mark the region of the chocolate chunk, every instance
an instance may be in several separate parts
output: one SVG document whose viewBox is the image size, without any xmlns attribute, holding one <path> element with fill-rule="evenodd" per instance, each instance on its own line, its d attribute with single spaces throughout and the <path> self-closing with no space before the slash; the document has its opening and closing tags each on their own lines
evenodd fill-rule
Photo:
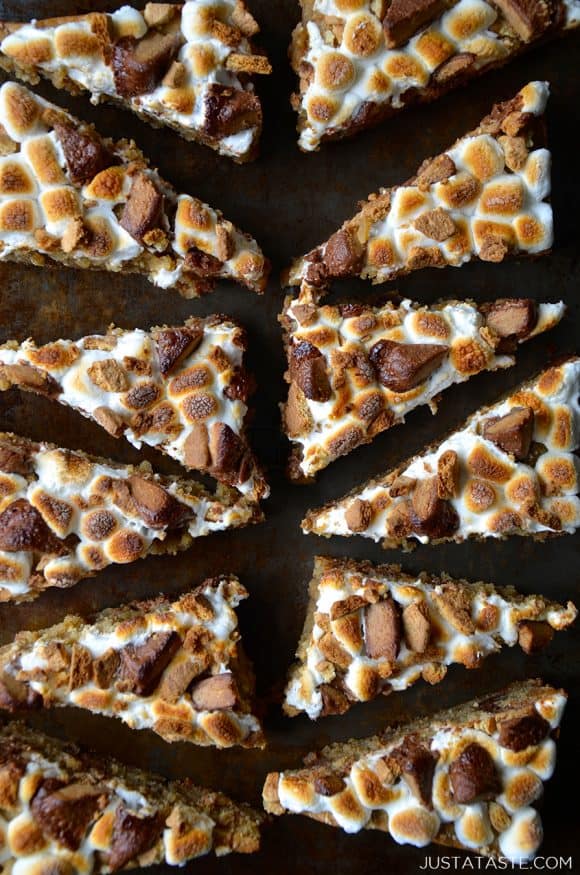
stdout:
<svg viewBox="0 0 580 875">
<path fill-rule="evenodd" d="M 532 654 L 541 650 L 550 643 L 555 632 L 548 622 L 540 621 L 522 621 L 518 627 L 518 642 L 522 649 L 527 654 Z"/>
<path fill-rule="evenodd" d="M 256 388 L 254 378 L 242 367 L 236 366 L 233 371 L 227 386 L 223 389 L 223 393 L 229 400 L 240 400 L 245 403 Z"/>
<path fill-rule="evenodd" d="M 226 672 L 221 674 L 212 676 L 202 680 L 193 687 L 191 693 L 193 705 L 196 709 L 201 711 L 224 710 L 234 708 L 238 701 L 237 689 L 231 672 Z"/>
<path fill-rule="evenodd" d="M 550 724 L 535 711 L 527 715 L 502 722 L 499 728 L 499 744 L 504 747 L 517 752 L 540 743 L 550 733 Z"/>
<path fill-rule="evenodd" d="M 405 641 L 409 649 L 418 653 L 423 653 L 427 648 L 431 633 L 431 627 L 428 609 L 425 603 L 421 602 L 408 604 L 403 611 L 402 615 L 402 619 Z"/>
<path fill-rule="evenodd" d="M 163 672 L 181 645 L 181 640 L 175 632 L 159 632 L 151 635 L 144 643 L 139 645 L 129 644 L 120 651 L 121 660 L 118 684 L 120 690 L 132 692 L 140 696 L 150 695 L 156 687 Z"/>
<path fill-rule="evenodd" d="M 433 71 L 432 76 L 434 82 L 441 85 L 449 82 L 450 80 L 455 79 L 471 70 L 476 60 L 476 55 L 466 52 L 462 52 L 452 56 L 441 64 Z"/>
<path fill-rule="evenodd" d="M 209 137 L 220 139 L 257 125 L 261 118 L 261 109 L 259 99 L 253 92 L 232 88 L 213 82 L 207 89 L 204 101 L 204 130 Z"/>
<path fill-rule="evenodd" d="M 477 743 L 470 743 L 451 764 L 449 768 L 449 774 L 454 800 L 462 804 L 469 804 L 476 800 L 491 799 L 501 791 L 501 783 L 493 759 L 486 749 Z"/>
<path fill-rule="evenodd" d="M 129 479 L 130 492 L 138 511 L 146 523 L 153 528 L 174 528 L 182 524 L 186 519 L 191 518 L 192 512 L 188 507 L 177 500 L 165 489 L 153 481 L 137 475 L 132 475 Z"/>
<path fill-rule="evenodd" d="M 491 418 L 483 423 L 482 433 L 484 438 L 493 442 L 505 452 L 513 455 L 517 461 L 526 458 L 530 449 L 534 428 L 534 410 L 529 407 L 515 407 L 507 414 L 499 418 Z"/>
<path fill-rule="evenodd" d="M 187 253 L 184 260 L 184 266 L 185 270 L 189 271 L 202 278 L 218 275 L 222 269 L 223 264 L 218 258 L 193 246 Z"/>
<path fill-rule="evenodd" d="M 124 37 L 117 42 L 113 49 L 112 63 L 116 92 L 123 97 L 129 98 L 148 93 L 154 90 L 169 68 L 182 42 L 181 37 L 175 33 L 164 34 L 158 31 L 152 31 L 140 40 L 130 37 Z"/>
<path fill-rule="evenodd" d="M 403 778 L 415 796 L 422 804 L 428 807 L 432 807 L 431 799 L 433 779 L 436 761 L 429 749 L 412 738 L 406 738 L 400 747 L 391 752 L 390 757 L 399 765 Z"/>
<path fill-rule="evenodd" d="M 18 499 L 9 505 L 0 515 L 0 549 L 12 552 L 36 550 L 47 553 L 52 552 L 59 552 L 61 545 L 58 539 L 48 526 L 39 512 L 25 499 Z"/>
<path fill-rule="evenodd" d="M 335 277 L 347 276 L 359 273 L 362 266 L 364 252 L 364 248 L 351 229 L 343 228 L 334 233 L 327 242 L 323 254 L 323 261 L 327 269 L 328 275 Z"/>
<path fill-rule="evenodd" d="M 119 163 L 118 159 L 108 151 L 96 135 L 78 130 L 71 125 L 58 122 L 53 128 L 63 149 L 70 179 L 74 185 L 84 185 L 88 183 L 99 173 L 103 170 Z"/>
<path fill-rule="evenodd" d="M 365 647 L 367 655 L 372 659 L 384 658 L 394 662 L 400 649 L 401 637 L 401 616 L 399 607 L 389 595 L 388 597 L 366 607 L 364 613 L 364 625 Z"/>
<path fill-rule="evenodd" d="M 346 786 L 344 779 L 338 775 L 331 772 L 325 772 L 316 775 L 314 782 L 314 786 L 315 792 L 325 797 L 331 797 L 341 792 Z"/>
<path fill-rule="evenodd" d="M 345 713 L 350 707 L 349 702 L 345 694 L 340 690 L 329 684 L 321 684 L 320 690 L 322 701 L 322 707 L 321 716 L 337 715 Z"/>
<path fill-rule="evenodd" d="M 211 462 L 209 447 L 209 438 L 206 424 L 198 421 L 191 424 L 189 432 L 184 444 L 184 463 L 186 467 L 193 468 L 199 470 L 205 470 L 210 466 Z"/>
<path fill-rule="evenodd" d="M 445 0 L 392 0 L 388 8 L 387 13 L 383 21 L 383 27 L 387 48 L 395 48 L 408 41 L 419 28 L 438 17 L 447 5 Z"/>
<path fill-rule="evenodd" d="M 414 530 L 418 533 L 427 535 L 433 538 L 442 538 L 454 533 L 459 525 L 459 518 L 454 508 L 449 502 L 439 498 L 438 477 L 430 477 L 418 481 L 412 495 L 412 521 Z"/>
<path fill-rule="evenodd" d="M 536 39 L 551 26 L 551 4 L 545 0 L 494 0 L 495 4 L 503 13 L 508 22 L 519 37 L 526 43 Z"/>
<path fill-rule="evenodd" d="M 47 373 L 27 363 L 18 363 L 8 365 L 0 364 L 0 382 L 5 381 L 10 385 L 14 385 L 26 390 L 39 394 L 50 396 L 54 396 L 60 393 L 61 389 L 59 385 L 55 379 Z"/>
<path fill-rule="evenodd" d="M 213 470 L 215 474 L 230 477 L 236 476 L 239 469 L 244 448 L 241 440 L 227 424 L 220 422 L 216 422 L 211 427 L 209 437 L 209 448 Z"/>
<path fill-rule="evenodd" d="M 111 847 L 106 859 L 107 864 L 113 872 L 123 868 L 153 846 L 160 838 L 164 825 L 164 815 L 157 814 L 143 817 L 139 817 L 127 810 L 122 803 L 116 809 L 113 827 Z"/>
<path fill-rule="evenodd" d="M 134 177 L 119 223 L 136 241 L 142 242 L 145 235 L 150 231 L 160 226 L 163 213 L 164 197 L 157 189 L 151 178 L 143 172 L 139 172 Z"/>
<path fill-rule="evenodd" d="M 537 324 L 538 315 L 536 302 L 531 299 L 500 299 L 488 305 L 483 305 L 481 309 L 485 316 L 487 325 L 501 338 L 514 338 L 520 340 L 528 336 Z"/>
<path fill-rule="evenodd" d="M 374 344 L 368 356 L 375 367 L 380 383 L 395 392 L 407 392 L 426 380 L 441 364 L 449 352 L 447 347 L 436 344 L 406 344 L 383 339 Z"/>
<path fill-rule="evenodd" d="M 33 708 L 42 707 L 44 703 L 41 695 L 35 691 L 27 684 L 17 680 L 7 672 L 3 672 L 0 676 L 0 708 L 12 712 L 22 708 Z"/>
<path fill-rule="evenodd" d="M 30 455 L 24 447 L 20 447 L 7 443 L 0 443 L 0 471 L 7 473 L 15 473 L 25 475 L 30 473 L 32 466 L 32 460 Z"/>
<path fill-rule="evenodd" d="M 360 499 L 355 499 L 349 506 L 345 513 L 345 521 L 350 531 L 357 533 L 365 531 L 371 523 L 373 515 L 372 505 L 367 501 Z"/>
<path fill-rule="evenodd" d="M 290 376 L 297 384 L 307 398 L 317 401 L 326 401 L 330 399 L 332 392 L 326 368 L 326 361 L 322 353 L 312 344 L 306 341 L 302 341 L 292 348 L 290 364 Z"/>
<path fill-rule="evenodd" d="M 35 794 L 31 804 L 32 814 L 45 835 L 72 851 L 77 850 L 83 841 L 88 827 L 105 804 L 106 796 L 102 787 L 78 783 L 56 788 L 47 780 Z"/>
<path fill-rule="evenodd" d="M 204 335 L 203 329 L 175 328 L 167 328 L 156 333 L 155 338 L 156 349 L 161 373 L 165 376 L 170 373 L 189 355 L 198 347 Z"/>
</svg>

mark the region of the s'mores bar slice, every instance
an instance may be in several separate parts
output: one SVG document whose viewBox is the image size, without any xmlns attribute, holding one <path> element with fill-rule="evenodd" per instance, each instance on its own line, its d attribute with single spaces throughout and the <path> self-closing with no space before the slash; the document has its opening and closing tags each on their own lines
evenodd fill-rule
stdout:
<svg viewBox="0 0 580 875">
<path fill-rule="evenodd" d="M 535 379 L 522 384 L 496 404 L 478 410 L 459 429 L 413 458 L 353 491 L 345 498 L 308 513 L 302 524 L 303 531 L 325 536 L 358 534 L 382 542 L 383 548 L 408 547 L 415 541 L 423 543 L 449 541 L 460 542 L 468 538 L 504 538 L 511 535 L 529 536 L 542 540 L 550 536 L 574 533 L 580 524 L 579 465 L 577 453 L 580 431 L 580 357 L 571 357 L 539 374 Z"/>
<path fill-rule="evenodd" d="M 14 82 L 7 82 L 0 87 L 0 259 L 45 267 L 59 266 L 141 274 L 162 289 L 174 288 L 187 299 L 210 292 L 218 279 L 233 280 L 259 293 L 264 292 L 269 266 L 255 241 L 224 218 L 221 213 L 189 194 L 178 193 L 162 178 L 132 141 L 103 139 L 94 128 Z"/>
<path fill-rule="evenodd" d="M 55 86 L 76 93 L 89 92 L 92 102 L 113 101 L 153 125 L 170 127 L 187 140 L 200 142 L 238 162 L 244 162 L 256 157 L 262 125 L 262 108 L 252 80 L 252 74 L 270 74 L 269 60 L 255 48 L 250 39 L 260 31 L 257 23 L 241 0 L 188 0 L 183 4 L 147 3 L 142 11 L 126 5 L 111 13 L 100 12 L 28 22 L 0 22 L 0 66 L 9 73 L 36 84 L 41 76 L 50 79 Z"/>
<path fill-rule="evenodd" d="M 61 624 L 42 630 L 18 633 L 13 643 L 0 647 L 0 707 L 10 711 L 33 707 L 74 706 L 111 717 L 117 717 L 134 729 L 150 729 L 167 741 L 186 741 L 205 746 L 226 747 L 264 747 L 265 741 L 259 720 L 253 713 L 254 677 L 241 646 L 236 607 L 249 593 L 232 574 L 206 580 L 202 585 L 174 601 L 161 597 L 103 611 L 87 622 L 80 616 L 69 615 Z"/>
<path fill-rule="evenodd" d="M 543 840 L 542 822 L 536 805 L 544 793 L 544 784 L 553 774 L 556 762 L 556 741 L 568 694 L 534 679 L 514 684 L 500 692 L 412 722 L 398 728 L 389 728 L 375 737 L 335 744 L 307 756 L 303 769 L 268 774 L 263 791 L 264 806 L 268 812 L 302 814 L 353 834 L 363 829 L 376 829 L 388 833 L 397 843 L 424 847 L 433 842 L 519 863 L 533 859 Z"/>
<path fill-rule="evenodd" d="M 290 54 L 292 65 L 300 80 L 299 94 L 293 95 L 292 103 L 298 114 L 299 147 L 304 151 L 316 150 L 324 142 L 351 136 L 382 121 L 412 104 L 431 101 L 487 71 L 502 66 L 530 47 L 571 30 L 580 24 L 580 2 L 576 0 L 377 0 L 301 0 L 302 20 L 294 30 Z"/>
<path fill-rule="evenodd" d="M 537 652 L 550 642 L 555 631 L 563 630 L 573 623 L 577 615 L 576 607 L 570 602 L 565 606 L 536 595 L 521 595 L 512 587 L 497 588 L 489 583 L 476 583 L 423 573 L 412 577 L 394 565 L 375 566 L 370 563 L 316 556 L 304 629 L 297 651 L 298 660 L 291 670 L 285 696 L 284 711 L 291 717 L 304 712 L 312 719 L 346 712 L 354 703 L 370 701 L 378 695 L 405 690 L 421 678 L 434 685 L 444 679 L 449 665 L 461 664 L 470 669 L 478 668 L 485 657 L 518 643 L 526 654 Z"/>
<path fill-rule="evenodd" d="M 545 146 L 543 117 L 549 93 L 548 82 L 530 82 L 512 99 L 495 106 L 476 129 L 464 135 L 437 157 L 425 160 L 410 180 L 370 195 L 358 213 L 348 220 L 325 242 L 294 262 L 284 278 L 289 285 L 298 285 L 304 279 L 316 285 L 325 285 L 332 277 L 358 276 L 380 283 L 425 267 L 460 266 L 474 259 L 497 263 L 509 255 L 538 255 L 546 253 L 552 247 L 553 233 L 552 209 L 549 202 L 551 154 Z"/>
<path fill-rule="evenodd" d="M 555 326 L 565 313 L 563 302 L 537 304 L 530 299 L 516 298 L 478 304 L 472 301 L 448 301 L 425 307 L 409 300 L 377 307 L 354 301 L 341 305 L 320 305 L 317 290 L 304 283 L 297 299 L 288 298 L 282 315 L 288 364 L 286 378 L 290 385 L 287 402 L 282 409 L 284 430 L 292 443 L 288 475 L 295 480 L 307 480 L 341 456 L 374 439 L 380 433 L 404 421 L 409 412 L 427 403 L 435 414 L 442 391 L 481 372 L 513 366 L 517 344 Z"/>
<path fill-rule="evenodd" d="M 233 852 L 252 853 L 260 848 L 260 829 L 265 817 L 244 804 L 237 804 L 223 794 L 198 787 L 188 780 L 173 781 L 124 765 L 110 757 L 80 751 L 77 747 L 34 731 L 19 723 L 12 722 L 0 728 L 0 809 L 2 813 L 2 858 L 6 873 L 71 873 L 108 873 L 160 864 L 179 866 L 211 852 L 219 856 Z"/>
<path fill-rule="evenodd" d="M 65 449 L 43 442 L 37 443 L 13 434 L 0 433 L 0 602 L 22 602 L 32 600 L 51 587 L 71 587 L 84 578 L 95 575 L 110 564 L 126 564 L 151 554 L 173 553 L 189 548 L 197 537 L 262 521 L 263 517 L 258 504 L 221 484 L 214 495 L 194 480 L 156 474 L 147 462 L 135 467 Z"/>
<path fill-rule="evenodd" d="M 111 327 L 106 335 L 92 335 L 76 340 L 59 340 L 40 346 L 30 339 L 23 342 L 9 341 L 0 348 L 0 392 L 13 386 L 45 396 L 73 409 L 102 426 L 114 437 L 124 436 L 138 449 L 143 443 L 152 446 L 175 459 L 185 467 L 208 473 L 252 498 L 266 497 L 268 488 L 247 441 L 245 423 L 253 383 L 244 367 L 246 333 L 238 323 L 226 316 L 216 315 L 203 318 L 190 318 L 181 326 L 126 330 Z"/>
</svg>

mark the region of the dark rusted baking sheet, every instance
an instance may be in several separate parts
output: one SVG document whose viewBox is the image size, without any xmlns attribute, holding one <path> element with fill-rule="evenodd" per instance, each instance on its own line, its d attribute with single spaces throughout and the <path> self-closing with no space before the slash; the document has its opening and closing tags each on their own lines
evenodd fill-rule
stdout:
<svg viewBox="0 0 580 875">
<path fill-rule="evenodd" d="M 67 592 L 50 591 L 32 605 L 0 607 L 0 642 L 7 642 L 19 629 L 46 626 L 72 611 L 86 612 L 164 591 L 174 595 L 221 571 L 237 572 L 252 595 L 239 612 L 247 648 L 255 663 L 270 744 L 267 752 L 207 750 L 183 744 L 169 745 L 147 732 L 133 732 L 119 723 L 70 709 L 31 716 L 35 726 L 169 776 L 187 776 L 259 806 L 265 772 L 295 765 L 306 752 L 333 740 L 373 733 L 388 723 L 446 707 L 516 679 L 536 674 L 572 693 L 561 739 L 557 772 L 548 785 L 543 814 L 546 837 L 541 853 L 567 857 L 579 849 L 571 806 L 578 788 L 577 734 L 579 725 L 578 673 L 580 626 L 555 638 L 547 654 L 526 658 L 516 649 L 488 659 L 481 671 L 453 668 L 440 686 L 417 685 L 407 692 L 353 708 L 348 715 L 311 723 L 305 718 L 282 718 L 278 700 L 303 622 L 312 558 L 317 552 L 402 563 L 411 573 L 424 569 L 519 586 L 524 592 L 543 592 L 559 600 L 579 597 L 578 537 L 563 537 L 543 544 L 516 538 L 503 543 L 426 546 L 405 555 L 359 539 L 326 541 L 302 535 L 298 525 L 306 509 L 340 495 L 365 478 L 398 462 L 460 421 L 474 409 L 540 369 L 550 357 L 580 348 L 578 228 L 580 189 L 577 140 L 571 123 L 580 101 L 580 81 L 577 74 L 580 33 L 539 49 L 435 104 L 406 112 L 374 131 L 307 156 L 299 152 L 288 97 L 295 84 L 285 56 L 290 33 L 300 14 L 296 0 L 249 0 L 262 26 L 261 40 L 275 67 L 274 75 L 258 83 L 265 103 L 265 128 L 260 159 L 242 168 L 165 130 L 152 130 L 128 113 L 106 106 L 92 107 L 86 97 L 73 98 L 45 84 L 38 89 L 45 96 L 96 123 L 105 135 L 133 137 L 171 182 L 221 208 L 230 219 L 257 237 L 275 267 L 265 298 L 225 284 L 203 301 L 187 302 L 171 291 L 157 290 L 142 279 L 85 272 L 39 270 L 0 264 L 0 338 L 34 336 L 39 342 L 100 331 L 113 321 L 126 328 L 181 321 L 190 314 L 229 313 L 247 325 L 251 343 L 249 363 L 259 379 L 253 435 L 256 450 L 267 466 L 273 494 L 265 505 L 265 525 L 200 540 L 191 551 L 172 558 L 153 558 L 128 566 L 111 567 Z M 323 240 L 370 190 L 408 178 L 422 159 L 437 152 L 474 125 L 496 100 L 507 98 L 530 79 L 551 81 L 548 123 L 554 162 L 553 179 L 556 237 L 553 255 L 544 258 L 419 272 L 396 285 L 405 295 L 429 302 L 443 296 L 484 299 L 521 294 L 541 300 L 565 299 L 569 314 L 558 328 L 522 347 L 516 367 L 500 375 L 484 375 L 447 391 L 436 419 L 425 408 L 410 415 L 408 422 L 325 469 L 315 486 L 291 487 L 283 477 L 288 445 L 279 432 L 278 404 L 285 392 L 283 355 L 277 316 L 284 298 L 277 277 L 290 258 Z M 342 875 L 416 872 L 437 849 L 400 847 L 379 832 L 363 832 L 351 837 L 301 817 L 278 818 L 265 833 L 262 853 L 252 857 L 205 858 L 189 865 L 192 872 L 253 873 L 338 872 Z M 130 462 L 146 457 L 164 472 L 178 468 L 152 450 L 139 452 L 56 404 L 14 391 L 0 395 L 0 428 Z M 14 0 L 0 3 L 0 17 L 21 19 L 111 9 L 120 4 L 103 0 Z M 351 283 L 340 287 L 339 294 L 372 295 L 370 285 Z"/>
</svg>

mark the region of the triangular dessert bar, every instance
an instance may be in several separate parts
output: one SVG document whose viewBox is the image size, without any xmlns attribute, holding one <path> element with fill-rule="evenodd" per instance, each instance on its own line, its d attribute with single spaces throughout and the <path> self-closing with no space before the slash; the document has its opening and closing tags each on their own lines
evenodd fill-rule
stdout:
<svg viewBox="0 0 580 875">
<path fill-rule="evenodd" d="M 465 84 L 485 72 L 506 64 L 529 48 L 571 30 L 580 24 L 580 3 L 576 0 L 444 0 L 301 0 L 302 20 L 294 30 L 290 54 L 292 65 L 299 78 L 299 93 L 293 95 L 292 104 L 298 113 L 299 147 L 305 151 L 316 150 L 321 143 L 351 136 L 384 120 L 410 105 L 432 101 L 454 88 Z"/>
<path fill-rule="evenodd" d="M 27 707 L 73 706 L 121 720 L 134 729 L 150 729 L 169 742 L 186 741 L 205 746 L 226 747 L 264 747 L 265 741 L 259 720 L 253 713 L 254 677 L 241 647 L 236 606 L 249 595 L 235 576 L 214 577 L 175 601 L 162 597 L 102 611 L 90 622 L 72 614 L 58 625 L 42 630 L 19 633 L 14 642 L 0 648 L 0 707 L 11 711 Z"/>
<path fill-rule="evenodd" d="M 214 495 L 196 481 L 154 473 L 147 463 L 134 467 L 44 443 L 37 443 L 13 434 L 0 433 L 0 601 L 21 602 L 34 599 L 49 587 L 69 587 L 115 563 L 127 564 L 150 554 L 172 553 L 190 547 L 197 537 L 261 521 L 263 517 L 258 505 L 231 488 L 220 485 Z"/>
<path fill-rule="evenodd" d="M 3 864 L 7 870 L 98 873 L 107 873 L 161 864 L 177 866 L 212 852 L 219 857 L 232 852 L 251 853 L 259 849 L 263 816 L 246 805 L 235 803 L 223 794 L 198 787 L 188 780 L 173 781 L 124 765 L 110 757 L 83 752 L 77 748 L 13 722 L 0 728 L 0 804 L 3 816 Z"/>
<path fill-rule="evenodd" d="M 211 291 L 218 279 L 233 280 L 257 292 L 264 292 L 269 267 L 256 242 L 223 217 L 221 213 L 189 194 L 176 192 L 150 165 L 133 141 L 102 139 L 94 128 L 14 82 L 6 82 L 0 89 L 0 259 L 45 267 L 56 266 L 140 274 L 160 288 L 174 288 L 188 299 Z"/>
<path fill-rule="evenodd" d="M 293 263 L 285 278 L 289 285 L 298 285 L 304 279 L 316 285 L 326 285 L 333 277 L 358 276 L 380 283 L 425 267 L 460 266 L 474 259 L 498 263 L 511 255 L 538 255 L 546 253 L 552 247 L 553 231 L 552 209 L 549 202 L 551 154 L 545 147 L 543 117 L 549 93 L 548 83 L 531 81 L 512 99 L 495 106 L 474 131 L 465 134 L 443 153 L 424 161 L 410 180 L 370 195 L 360 210 L 326 241 Z"/>
<path fill-rule="evenodd" d="M 168 126 L 186 139 L 198 141 L 239 162 L 247 161 L 256 156 L 262 125 L 262 109 L 252 81 L 252 74 L 268 74 L 272 70 L 267 58 L 256 50 L 250 39 L 260 31 L 257 23 L 241 0 L 222 0 L 218 3 L 188 0 L 183 4 L 149 2 L 142 10 L 125 5 L 111 13 L 99 12 L 27 22 L 0 22 L 0 66 L 10 74 L 34 83 L 42 76 L 73 93 L 88 92 L 92 102 L 112 101 L 156 126 Z"/>
<path fill-rule="evenodd" d="M 524 298 L 504 299 L 478 304 L 472 301 L 446 301 L 426 307 L 408 300 L 375 308 L 358 300 L 339 305 L 320 304 L 318 291 L 304 283 L 298 298 L 287 300 L 281 321 L 284 328 L 288 367 L 286 378 L 290 385 L 283 411 L 284 430 L 293 444 L 289 468 L 291 479 L 306 480 L 335 460 L 404 420 L 410 411 L 426 403 L 436 412 L 437 400 L 444 390 L 483 371 L 506 368 L 514 364 L 517 344 L 557 325 L 564 313 L 564 304 L 539 303 Z"/>
<path fill-rule="evenodd" d="M 580 431 L 580 358 L 572 357 L 547 369 L 534 379 L 522 384 L 502 400 L 473 414 L 464 425 L 420 454 L 353 491 L 345 498 L 308 513 L 302 524 L 304 531 L 324 536 L 357 534 L 382 542 L 385 548 L 408 546 L 413 542 L 463 541 L 467 538 L 504 538 L 510 535 L 523 535 L 543 539 L 549 536 L 574 533 L 580 524 L 580 507 L 577 451 Z"/>
<path fill-rule="evenodd" d="M 511 586 L 500 588 L 488 583 L 475 583 L 425 573 L 415 576 L 403 573 L 398 565 L 375 566 L 370 563 L 316 556 L 304 629 L 297 651 L 298 661 L 290 672 L 284 705 L 284 711 L 292 717 L 304 711 L 311 719 L 346 712 L 354 703 L 369 701 L 379 695 L 404 690 L 421 679 L 433 684 L 443 681 L 449 665 L 461 664 L 470 669 L 479 667 L 484 658 L 516 643 L 528 654 L 537 652 L 551 641 L 554 631 L 565 629 L 574 622 L 578 611 L 571 602 L 564 606 L 537 595 L 522 595 Z"/>
<path fill-rule="evenodd" d="M 83 337 L 78 340 L 61 340 L 38 346 L 30 339 L 21 344 L 11 340 L 0 347 L 0 392 L 13 386 L 51 398 L 93 420 L 115 437 L 125 436 L 137 449 L 144 443 L 169 455 L 187 468 L 204 472 L 252 497 L 264 497 L 269 491 L 246 439 L 245 422 L 248 409 L 246 402 L 253 388 L 252 381 L 243 366 L 247 340 L 244 328 L 226 316 L 217 315 L 204 318 L 191 318 L 179 326 L 127 330 L 110 328 L 107 334 Z"/>
<path fill-rule="evenodd" d="M 567 697 L 564 691 L 543 685 L 541 681 L 528 680 L 511 686 L 500 692 L 418 720 L 398 728 L 388 728 L 375 737 L 335 744 L 308 756 L 304 768 L 268 774 L 263 793 L 265 809 L 273 814 L 298 813 L 351 833 L 371 828 L 388 833 L 397 843 L 424 847 L 433 842 L 521 864 L 535 857 L 544 836 L 537 805 L 555 768 L 557 735 Z"/>
</svg>

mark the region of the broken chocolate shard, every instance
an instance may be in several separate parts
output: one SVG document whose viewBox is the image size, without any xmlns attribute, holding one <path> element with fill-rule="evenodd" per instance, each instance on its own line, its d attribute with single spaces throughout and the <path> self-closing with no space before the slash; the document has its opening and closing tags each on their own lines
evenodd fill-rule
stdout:
<svg viewBox="0 0 580 875">
<path fill-rule="evenodd" d="M 259 98 L 252 92 L 232 88 L 212 82 L 206 90 L 204 101 L 204 131 L 211 137 L 227 137 L 240 131 L 259 125 L 261 121 L 262 114 Z"/>
<path fill-rule="evenodd" d="M 518 752 L 523 750 L 530 746 L 534 746 L 540 743 L 550 732 L 550 725 L 541 715 L 534 711 L 528 715 L 503 721 L 499 727 L 499 744 L 513 751 Z"/>
<path fill-rule="evenodd" d="M 193 687 L 191 694 L 194 707 L 199 711 L 227 710 L 235 707 L 238 700 L 238 695 L 232 672 L 225 672 L 202 680 Z"/>
<path fill-rule="evenodd" d="M 165 75 L 176 55 L 183 40 L 177 33 L 164 34 L 159 31 L 152 31 L 140 40 L 130 37 L 124 37 L 117 42 L 113 49 L 112 63 L 116 92 L 123 97 L 130 98 L 152 92 Z"/>
<path fill-rule="evenodd" d="M 74 185 L 84 185 L 90 182 L 99 172 L 119 163 L 118 159 L 108 151 L 99 139 L 95 136 L 79 130 L 72 125 L 58 122 L 53 127 L 63 150 L 70 178 Z"/>
<path fill-rule="evenodd" d="M 326 361 L 322 353 L 312 344 L 306 341 L 302 341 L 292 348 L 290 366 L 290 376 L 297 384 L 308 399 L 318 401 L 327 401 L 331 396 L 332 392 L 326 368 Z"/>
<path fill-rule="evenodd" d="M 120 225 L 136 240 L 141 243 L 146 234 L 160 225 L 163 213 L 164 197 L 157 189 L 153 182 L 143 171 L 135 175 L 120 220 Z"/>
<path fill-rule="evenodd" d="M 448 4 L 443 0 L 392 0 L 383 21 L 383 28 L 385 36 L 385 41 L 388 48 L 395 48 L 408 41 L 419 28 L 438 17 Z"/>
<path fill-rule="evenodd" d="M 486 749 L 477 743 L 470 743 L 451 764 L 449 770 L 449 776 L 454 799 L 461 804 L 469 804 L 478 800 L 483 800 L 493 798 L 500 792 L 501 786 L 499 777 L 493 759 Z"/>
<path fill-rule="evenodd" d="M 401 775 L 417 799 L 424 805 L 430 808 L 432 807 L 432 786 L 436 760 L 427 748 L 412 738 L 407 738 L 400 747 L 391 752 L 390 756 L 397 764 L 401 770 Z"/>
<path fill-rule="evenodd" d="M 366 654 L 372 659 L 384 658 L 390 661 L 395 661 L 401 645 L 401 619 L 400 608 L 391 597 L 387 598 L 367 606 L 364 612 L 364 629 Z"/>
<path fill-rule="evenodd" d="M 408 344 L 387 340 L 379 340 L 370 350 L 369 357 L 375 368 L 380 382 L 385 386 L 395 392 L 407 392 L 426 380 L 442 363 L 449 351 L 446 346 L 435 344 Z"/>
<path fill-rule="evenodd" d="M 484 305 L 481 309 L 485 316 L 487 325 L 501 338 L 514 338 L 520 341 L 530 334 L 537 324 L 538 314 L 537 306 L 535 300 L 522 298 L 520 299 L 500 299 L 488 305 Z"/>
<path fill-rule="evenodd" d="M 155 344 L 161 373 L 166 376 L 170 373 L 189 355 L 199 346 L 204 335 L 203 329 L 177 328 L 167 328 L 155 333 Z"/>
<path fill-rule="evenodd" d="M 136 507 L 146 523 L 153 528 L 173 528 L 182 524 L 188 518 L 193 514 L 190 509 L 175 498 L 165 489 L 153 481 L 138 475 L 132 475 L 129 479 L 130 492 Z"/>
<path fill-rule="evenodd" d="M 494 0 L 495 5 L 499 8 L 517 35 L 525 42 L 530 42 L 540 37 L 551 26 L 552 12 L 552 7 L 548 0 Z"/>
<path fill-rule="evenodd" d="M 534 410 L 529 407 L 515 407 L 507 414 L 499 418 L 491 418 L 483 423 L 482 433 L 484 438 L 491 441 L 506 453 L 510 453 L 518 461 L 526 458 L 529 452 L 534 430 Z"/>
<path fill-rule="evenodd" d="M 120 652 L 121 661 L 119 671 L 118 685 L 120 689 L 134 693 L 140 696 L 146 696 L 153 692 L 159 681 L 163 672 L 179 648 L 181 643 L 178 635 L 174 632 L 159 632 L 151 635 L 144 643 L 139 645 L 129 644 Z"/>
<path fill-rule="evenodd" d="M 333 234 L 329 239 L 324 247 L 323 260 L 328 275 L 334 277 L 340 277 L 358 273 L 362 264 L 365 249 L 351 229 L 343 228 Z"/>
<path fill-rule="evenodd" d="M 420 534 L 425 534 L 433 538 L 441 538 L 453 534 L 459 524 L 459 517 L 453 506 L 448 500 L 444 500 L 439 497 L 438 477 L 432 477 L 420 480 L 416 483 L 411 500 L 411 517 L 414 530 Z"/>
<path fill-rule="evenodd" d="M 123 805 L 119 805 L 116 810 L 113 826 L 111 847 L 106 857 L 107 864 L 112 872 L 118 871 L 137 858 L 155 844 L 162 832 L 164 825 L 164 818 L 160 813 L 148 816 L 137 816 L 126 809 Z"/>
<path fill-rule="evenodd" d="M 42 552 L 58 552 L 61 546 L 59 541 L 47 524 L 41 514 L 25 499 L 18 499 L 7 506 L 0 516 L 0 549 L 9 552 L 30 551 L 34 550 Z"/>
<path fill-rule="evenodd" d="M 106 800 L 106 794 L 101 787 L 78 783 L 55 787 L 49 780 L 40 786 L 31 803 L 31 810 L 35 820 L 40 827 L 43 833 L 66 847 L 69 851 L 75 851 L 79 848 L 88 827 Z"/>
</svg>

